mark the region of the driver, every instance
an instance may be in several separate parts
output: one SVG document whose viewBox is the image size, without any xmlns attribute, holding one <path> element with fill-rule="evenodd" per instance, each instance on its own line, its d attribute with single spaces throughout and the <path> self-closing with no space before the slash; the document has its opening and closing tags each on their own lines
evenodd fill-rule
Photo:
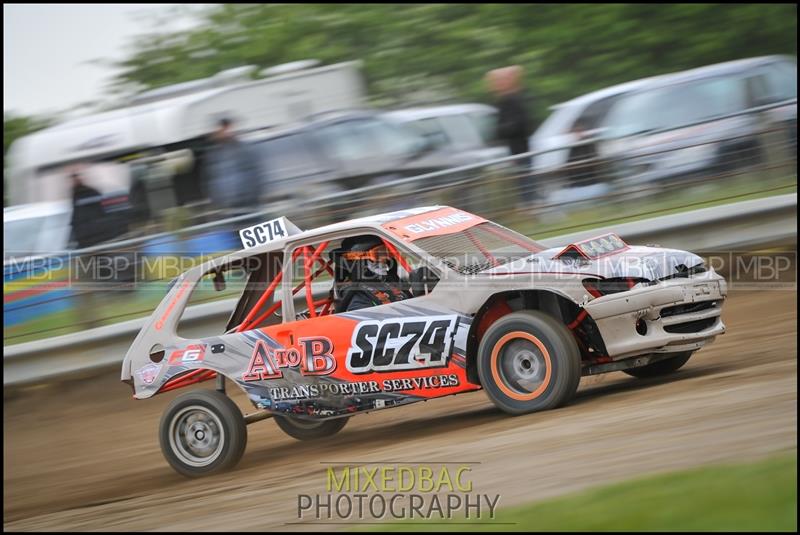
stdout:
<svg viewBox="0 0 800 535">
<path fill-rule="evenodd" d="M 367 235 L 345 239 L 339 258 L 342 263 L 343 272 L 347 273 L 344 283 L 340 285 L 340 295 L 341 301 L 337 307 L 337 311 L 350 311 L 394 302 L 413 297 L 408 291 L 402 289 L 394 259 L 381 239 L 376 236 Z"/>
</svg>

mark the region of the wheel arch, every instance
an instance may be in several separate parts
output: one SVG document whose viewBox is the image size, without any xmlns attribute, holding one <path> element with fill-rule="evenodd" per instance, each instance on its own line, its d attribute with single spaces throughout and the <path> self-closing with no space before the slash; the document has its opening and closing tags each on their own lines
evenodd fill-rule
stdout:
<svg viewBox="0 0 800 535">
<path fill-rule="evenodd" d="M 545 313 L 560 323 L 566 325 L 576 317 L 582 309 L 579 304 L 564 294 L 555 290 L 537 289 L 527 289 L 523 290 L 510 290 L 496 293 L 491 295 L 478 310 L 473 319 L 467 338 L 467 377 L 469 381 L 480 385 L 477 368 L 477 356 L 481 338 L 489 327 L 496 321 L 507 314 L 521 310 L 537 310 Z"/>
</svg>

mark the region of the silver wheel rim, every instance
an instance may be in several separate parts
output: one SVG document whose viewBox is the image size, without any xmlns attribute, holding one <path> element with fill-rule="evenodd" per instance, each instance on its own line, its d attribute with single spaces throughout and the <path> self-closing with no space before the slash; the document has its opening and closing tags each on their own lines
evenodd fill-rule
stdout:
<svg viewBox="0 0 800 535">
<path fill-rule="evenodd" d="M 210 465 L 221 455 L 225 440 L 225 432 L 222 422 L 218 416 L 205 407 L 198 405 L 192 405 L 182 409 L 172 418 L 169 428 L 169 435 L 170 447 L 183 463 L 195 467 L 204 467 Z"/>
<path fill-rule="evenodd" d="M 506 344 L 501 350 L 499 357 L 499 373 L 504 383 L 510 388 L 522 394 L 528 394 L 540 387 L 546 376 L 546 364 L 545 359 L 540 350 L 528 340 L 516 339 Z"/>
</svg>

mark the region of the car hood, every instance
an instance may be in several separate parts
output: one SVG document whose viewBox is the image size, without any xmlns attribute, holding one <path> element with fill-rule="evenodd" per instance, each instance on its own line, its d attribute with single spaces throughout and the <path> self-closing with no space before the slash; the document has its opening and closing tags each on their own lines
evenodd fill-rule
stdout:
<svg viewBox="0 0 800 535">
<path fill-rule="evenodd" d="M 523 275 L 535 273 L 545 273 L 576 274 L 605 278 L 631 277 L 655 280 L 675 274 L 684 269 L 703 264 L 703 259 L 695 254 L 681 250 L 647 246 L 629 246 L 625 249 L 593 259 L 575 258 L 565 256 L 555 258 L 565 247 L 553 248 L 482 271 L 480 275 Z"/>
</svg>

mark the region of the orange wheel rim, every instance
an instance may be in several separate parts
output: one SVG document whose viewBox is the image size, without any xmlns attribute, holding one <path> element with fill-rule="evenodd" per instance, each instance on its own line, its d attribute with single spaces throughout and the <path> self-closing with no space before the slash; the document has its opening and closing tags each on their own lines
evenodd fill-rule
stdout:
<svg viewBox="0 0 800 535">
<path fill-rule="evenodd" d="M 495 343 L 490 360 L 492 377 L 499 388 L 505 395 L 515 400 L 522 401 L 529 401 L 537 398 L 545 391 L 550 382 L 552 369 L 551 359 L 547 350 L 543 343 L 536 337 L 524 331 L 513 331 L 503 336 Z M 540 385 L 532 392 L 525 394 L 515 391 L 506 384 L 498 369 L 498 362 L 501 350 L 508 342 L 516 339 L 523 339 L 532 343 L 538 348 L 542 355 L 545 366 L 545 375 Z"/>
</svg>

